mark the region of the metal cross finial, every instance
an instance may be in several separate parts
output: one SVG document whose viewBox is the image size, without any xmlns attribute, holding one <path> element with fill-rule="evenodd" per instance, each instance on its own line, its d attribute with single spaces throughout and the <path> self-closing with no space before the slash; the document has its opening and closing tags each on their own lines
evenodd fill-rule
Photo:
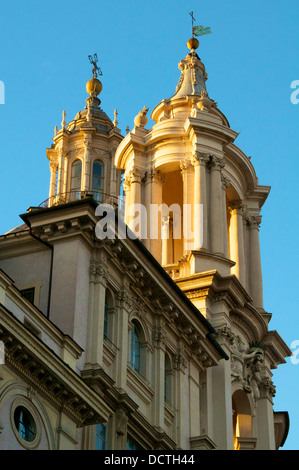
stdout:
<svg viewBox="0 0 299 470">
<path fill-rule="evenodd" d="M 193 14 L 193 11 L 189 12 L 189 13 L 192 19 L 192 37 L 194 37 L 194 21 L 196 21 Z"/>
<path fill-rule="evenodd" d="M 88 56 L 89 59 L 91 64 L 92 64 L 94 68 L 92 69 L 93 75 L 94 79 L 95 78 L 99 75 L 103 75 L 101 70 L 100 67 L 96 64 L 98 64 L 98 58 L 96 52 L 93 56 L 91 55 Z"/>
</svg>

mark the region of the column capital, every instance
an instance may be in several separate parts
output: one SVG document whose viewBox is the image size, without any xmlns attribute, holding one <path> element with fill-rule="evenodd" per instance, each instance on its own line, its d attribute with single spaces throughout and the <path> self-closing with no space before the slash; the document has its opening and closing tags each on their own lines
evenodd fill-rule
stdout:
<svg viewBox="0 0 299 470">
<path fill-rule="evenodd" d="M 58 162 L 54 162 L 53 161 L 49 162 L 50 170 L 54 172 L 56 172 L 58 169 Z"/>
<path fill-rule="evenodd" d="M 125 192 L 129 191 L 130 190 L 131 182 L 130 178 L 128 175 L 124 178 L 123 183 L 123 188 Z"/>
<path fill-rule="evenodd" d="M 191 165 L 190 161 L 186 160 L 182 160 L 180 163 L 180 167 L 181 173 L 183 176 L 191 170 Z"/>
<path fill-rule="evenodd" d="M 171 226 L 171 225 L 173 222 L 172 216 L 162 216 L 162 226 Z"/>
<path fill-rule="evenodd" d="M 259 229 L 262 220 L 262 216 L 258 215 L 256 216 L 252 215 L 248 215 L 247 218 L 247 223 L 249 227 L 255 229 Z"/>
<path fill-rule="evenodd" d="M 228 206 L 231 213 L 235 211 L 239 214 L 246 218 L 247 218 L 247 207 L 243 202 L 242 200 L 235 200 L 233 201 L 229 201 Z"/>
<path fill-rule="evenodd" d="M 204 166 L 208 163 L 210 158 L 209 154 L 201 152 L 195 151 L 194 151 L 192 155 L 192 158 L 191 162 L 194 167 L 198 165 L 202 165 Z"/>
<path fill-rule="evenodd" d="M 163 183 L 165 179 L 165 176 L 158 170 L 154 168 L 150 168 L 152 169 L 147 170 L 144 175 L 143 180 L 146 184 L 147 182 L 154 183 L 152 182 L 159 183 Z"/>
<path fill-rule="evenodd" d="M 211 155 L 210 158 L 210 164 L 211 170 L 217 170 L 221 172 L 221 171 L 225 166 L 225 162 L 224 158 L 220 158 L 220 157 L 213 155 Z"/>
<path fill-rule="evenodd" d="M 140 170 L 135 167 L 133 167 L 129 172 L 129 176 L 131 183 L 141 183 L 141 175 Z"/>
</svg>

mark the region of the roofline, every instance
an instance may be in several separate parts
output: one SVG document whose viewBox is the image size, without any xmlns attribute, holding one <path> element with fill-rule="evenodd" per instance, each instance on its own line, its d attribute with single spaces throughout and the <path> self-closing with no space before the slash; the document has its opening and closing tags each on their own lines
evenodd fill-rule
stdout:
<svg viewBox="0 0 299 470">
<path fill-rule="evenodd" d="M 134 236 L 133 232 L 126 226 L 127 231 L 131 232 L 133 236 L 132 238 L 129 237 L 132 241 L 146 257 L 163 278 L 190 309 L 200 321 L 208 330 L 206 337 L 218 352 L 224 359 L 228 360 L 229 358 L 223 349 L 213 336 L 217 333 L 213 326 L 211 324 L 195 306 L 168 274 L 156 259 L 139 239 Z M 51 212 L 59 211 L 67 208 L 88 204 L 95 208 L 99 205 L 92 197 L 70 202 L 62 205 L 52 206 L 49 208 L 41 208 L 33 209 L 31 212 L 19 215 L 23 221 L 30 225 L 29 217 L 32 216 L 38 215 L 46 211 Z M 118 212 L 115 211 L 116 222 L 118 223 Z"/>
</svg>

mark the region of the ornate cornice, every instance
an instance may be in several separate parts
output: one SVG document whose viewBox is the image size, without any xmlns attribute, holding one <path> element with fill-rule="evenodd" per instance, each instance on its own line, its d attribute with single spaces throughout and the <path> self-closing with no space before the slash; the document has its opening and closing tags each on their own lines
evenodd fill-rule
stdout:
<svg viewBox="0 0 299 470">
<path fill-rule="evenodd" d="M 34 336 L 31 332 L 27 331 L 24 326 L 7 311 L 2 309 L 0 313 L 0 340 L 5 344 L 5 365 L 15 370 L 36 392 L 52 402 L 57 407 L 74 419 L 78 426 L 83 426 L 100 422 L 109 418 L 111 412 L 107 406 L 91 391 L 77 374 L 73 371 L 38 338 Z"/>
</svg>

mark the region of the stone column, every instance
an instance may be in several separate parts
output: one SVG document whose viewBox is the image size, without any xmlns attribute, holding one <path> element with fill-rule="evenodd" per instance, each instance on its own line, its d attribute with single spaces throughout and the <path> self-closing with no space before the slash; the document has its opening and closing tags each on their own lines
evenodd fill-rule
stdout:
<svg viewBox="0 0 299 470">
<path fill-rule="evenodd" d="M 172 221 L 170 216 L 163 216 L 162 219 L 162 263 L 163 267 L 164 265 L 173 264 L 173 240 Z"/>
<path fill-rule="evenodd" d="M 116 343 L 121 354 L 117 354 L 115 366 L 115 386 L 122 390 L 126 390 L 127 384 L 127 367 L 129 359 L 128 355 L 129 349 L 129 311 L 132 307 L 132 299 L 130 295 L 129 285 L 125 282 L 117 297 L 117 317 L 115 322 L 116 330 Z"/>
<path fill-rule="evenodd" d="M 207 209 L 206 165 L 209 160 L 209 155 L 204 153 L 194 152 L 192 163 L 194 167 L 194 210 L 193 214 L 194 222 L 194 249 L 197 250 L 207 251 L 208 245 L 208 222 L 207 215 L 208 207 Z M 202 211 L 201 213 L 198 205 L 202 205 Z"/>
<path fill-rule="evenodd" d="M 145 181 L 145 193 L 144 201 L 147 213 L 147 235 L 146 246 L 155 258 L 161 263 L 162 257 L 161 234 L 162 215 L 155 210 L 162 204 L 162 190 L 164 179 L 164 177 L 159 170 L 153 169 L 147 170 Z"/>
<path fill-rule="evenodd" d="M 230 185 L 230 180 L 222 174 L 221 173 L 222 191 L 222 200 L 223 222 L 223 247 L 224 253 L 223 253 L 226 258 L 228 258 L 229 254 L 228 229 L 228 223 L 227 218 L 228 220 L 227 205 L 226 194 L 226 190 Z"/>
<path fill-rule="evenodd" d="M 178 348 L 177 354 L 174 355 L 174 370 L 175 392 L 175 396 L 174 405 L 177 411 L 176 414 L 176 423 L 175 423 L 177 431 L 176 441 L 179 448 L 187 448 L 187 442 L 186 436 L 189 436 L 189 420 L 185 418 L 187 418 L 189 414 L 189 400 L 186 399 L 186 390 L 188 390 L 188 381 L 189 379 L 186 373 L 187 366 L 186 363 L 186 359 L 183 353 L 183 349 Z"/>
<path fill-rule="evenodd" d="M 273 409 L 273 403 L 272 399 L 275 394 L 275 388 L 272 382 L 269 378 L 265 377 L 259 385 L 260 392 L 260 396 L 257 400 L 256 417 L 257 415 L 257 441 L 256 450 L 275 450 L 274 418 Z"/>
<path fill-rule="evenodd" d="M 86 364 L 96 364 L 103 365 L 103 353 L 104 331 L 104 321 L 105 305 L 106 289 L 108 268 L 103 258 L 102 260 L 92 262 L 90 268 L 90 282 L 89 295 L 90 301 L 89 305 L 88 328 L 88 345 L 86 355 Z"/>
<path fill-rule="evenodd" d="M 230 259 L 236 263 L 231 269 L 231 273 L 237 277 L 244 287 L 246 286 L 246 277 L 245 254 L 244 233 L 243 212 L 243 208 L 242 201 L 234 201 L 230 203 L 230 213 L 231 217 L 230 226 Z"/>
<path fill-rule="evenodd" d="M 130 183 L 130 201 L 128 207 L 128 219 L 127 224 L 131 230 L 136 229 L 134 221 L 137 216 L 133 207 L 135 205 L 141 205 L 141 176 L 140 172 L 137 168 L 133 168 L 129 173 Z M 141 221 L 141 214 L 139 214 L 139 218 Z M 139 230 L 140 233 L 140 227 Z"/>
<path fill-rule="evenodd" d="M 185 160 L 180 163 L 180 167 L 183 181 L 183 222 L 183 251 L 184 255 L 194 248 L 194 216 L 193 212 L 194 198 L 194 171 L 190 161 Z"/>
<path fill-rule="evenodd" d="M 64 173 L 64 152 L 63 147 L 60 147 L 58 151 L 58 169 L 57 188 L 57 195 L 58 197 L 62 195 L 63 191 Z"/>
<path fill-rule="evenodd" d="M 212 253 L 220 255 L 224 255 L 224 229 L 223 206 L 223 192 L 221 178 L 221 171 L 225 164 L 224 160 L 216 156 L 212 156 L 211 161 L 210 200 L 210 229 L 211 251 Z"/>
<path fill-rule="evenodd" d="M 64 174 L 63 189 L 63 193 L 66 194 L 67 192 L 67 184 L 68 168 L 68 159 L 65 155 L 64 160 Z"/>
<path fill-rule="evenodd" d="M 164 387 L 165 383 L 164 378 L 165 366 L 165 332 L 164 332 L 162 320 L 159 317 L 157 324 L 156 329 L 153 333 L 154 354 L 153 355 L 153 369 L 155 372 L 153 376 L 154 400 L 154 425 L 161 429 L 164 428 L 164 407 L 165 403 L 164 398 Z"/>
<path fill-rule="evenodd" d="M 50 162 L 50 169 L 51 175 L 50 180 L 49 199 L 50 199 L 49 204 L 49 206 L 53 204 L 53 198 L 55 197 L 56 187 L 56 177 L 58 166 L 56 163 Z"/>
<path fill-rule="evenodd" d="M 84 143 L 84 150 L 83 171 L 83 177 L 82 179 L 81 190 L 85 192 L 89 192 L 90 190 L 90 157 L 91 141 L 85 138 Z"/>
<path fill-rule="evenodd" d="M 262 279 L 261 258 L 260 253 L 259 232 L 259 228 L 261 221 L 261 216 L 249 216 L 247 220 L 249 227 L 249 265 L 249 288 L 250 294 L 253 299 L 253 303 L 256 308 L 263 310 L 263 284 Z"/>
<path fill-rule="evenodd" d="M 123 188 L 125 195 L 125 207 L 124 220 L 127 225 L 128 225 L 129 216 L 128 211 L 129 205 L 130 207 L 131 185 L 131 180 L 129 175 L 125 175 L 124 177 Z"/>
<path fill-rule="evenodd" d="M 230 361 L 221 360 L 218 366 L 208 369 L 207 374 L 211 374 L 212 380 L 212 404 L 214 427 L 214 432 L 213 439 L 215 442 L 218 450 L 233 450 L 233 433 L 232 410 L 231 374 L 231 370 Z"/>
</svg>

